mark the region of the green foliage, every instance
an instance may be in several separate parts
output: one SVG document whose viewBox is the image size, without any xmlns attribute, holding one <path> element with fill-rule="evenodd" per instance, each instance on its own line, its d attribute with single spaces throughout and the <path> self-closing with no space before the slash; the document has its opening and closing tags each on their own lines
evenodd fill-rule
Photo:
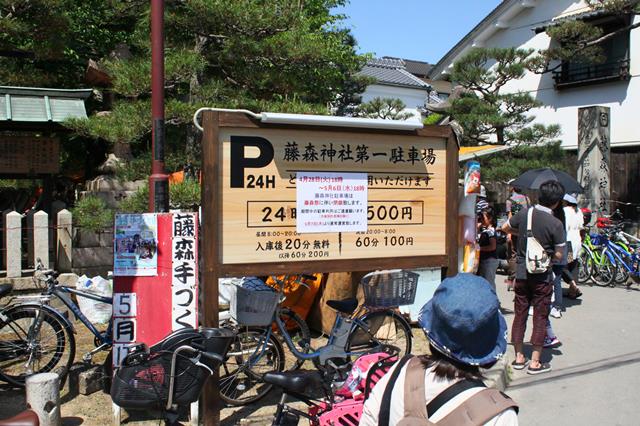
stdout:
<svg viewBox="0 0 640 426">
<path fill-rule="evenodd" d="M 200 184 L 197 180 L 187 179 L 182 182 L 170 185 L 170 204 L 171 208 L 187 210 L 197 210 L 197 206 L 199 206 L 201 201 L 201 188 Z"/>
<path fill-rule="evenodd" d="M 357 117 L 394 120 L 406 120 L 412 116 L 412 113 L 403 111 L 406 107 L 403 101 L 397 98 L 383 98 L 377 97 L 366 103 L 362 103 L 356 107 L 353 115 Z"/>
<path fill-rule="evenodd" d="M 547 142 L 558 136 L 558 125 L 550 126 L 536 125 L 535 131 L 525 130 L 535 117 L 527 114 L 532 109 L 542 105 L 530 93 L 524 92 L 510 93 L 502 90 L 507 83 L 522 78 L 528 69 L 538 65 L 532 50 L 509 48 L 477 48 L 472 50 L 464 57 L 455 63 L 452 79 L 468 91 L 453 101 L 447 112 L 457 120 L 464 130 L 463 145 L 476 145 L 481 142 L 486 142 L 492 135 L 496 135 L 497 143 L 501 144 L 531 142 Z"/>
<path fill-rule="evenodd" d="M 131 195 L 121 201 L 118 206 L 118 212 L 127 213 L 141 213 L 148 212 L 149 206 L 149 189 L 148 185 L 144 185 Z"/>
<path fill-rule="evenodd" d="M 555 142 L 544 145 L 533 146 L 521 145 L 508 150 L 480 158 L 482 177 L 483 181 L 500 181 L 505 182 L 520 175 L 527 170 L 536 168 L 549 167 L 560 170 L 570 171 L 566 153 L 561 147 L 559 142 Z"/>
<path fill-rule="evenodd" d="M 73 218 L 74 226 L 91 231 L 98 232 L 113 226 L 114 211 L 108 208 L 104 200 L 96 196 L 88 196 L 83 198 L 76 203 L 75 207 L 71 209 Z"/>
<path fill-rule="evenodd" d="M 129 161 L 122 161 L 116 166 L 115 173 L 116 178 L 122 182 L 129 182 L 148 178 L 150 174 L 151 170 L 152 157 L 150 152 L 144 152 Z M 189 160 L 183 150 L 165 154 L 165 170 L 169 173 L 181 170 Z M 195 164 L 197 167 L 199 164 Z"/>
<path fill-rule="evenodd" d="M 196 210 L 200 204 L 201 190 L 200 184 L 197 180 L 188 179 L 180 183 L 171 184 L 169 188 L 170 202 L 170 207 L 175 209 L 192 210 Z M 148 211 L 149 203 L 149 190 L 148 185 L 145 185 L 133 194 L 121 201 L 118 207 L 118 211 L 126 213 L 142 213 Z"/>
<path fill-rule="evenodd" d="M 442 114 L 438 113 L 433 113 L 433 112 L 424 118 L 423 123 L 425 125 L 437 125 L 440 121 L 444 119 L 446 117 Z"/>
</svg>

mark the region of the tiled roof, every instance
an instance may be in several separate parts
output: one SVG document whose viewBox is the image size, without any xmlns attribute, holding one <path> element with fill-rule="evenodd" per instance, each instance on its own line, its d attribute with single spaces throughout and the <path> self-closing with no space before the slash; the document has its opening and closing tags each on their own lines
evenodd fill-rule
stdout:
<svg viewBox="0 0 640 426">
<path fill-rule="evenodd" d="M 403 59 L 385 56 L 383 59 L 392 59 L 401 60 L 404 64 L 406 70 L 412 74 L 419 77 L 423 78 L 427 76 L 429 72 L 433 65 L 423 61 L 419 61 L 407 59 Z"/>
<path fill-rule="evenodd" d="M 369 77 L 374 78 L 379 84 L 413 88 L 428 88 L 430 85 L 421 80 L 406 69 L 404 60 L 395 58 L 384 57 L 371 60 L 363 67 L 359 74 Z"/>
<path fill-rule="evenodd" d="M 88 89 L 71 90 L 0 86 L 0 121 L 25 122 L 61 122 L 70 117 L 87 118 L 84 102 L 91 94 L 92 90 Z"/>
</svg>

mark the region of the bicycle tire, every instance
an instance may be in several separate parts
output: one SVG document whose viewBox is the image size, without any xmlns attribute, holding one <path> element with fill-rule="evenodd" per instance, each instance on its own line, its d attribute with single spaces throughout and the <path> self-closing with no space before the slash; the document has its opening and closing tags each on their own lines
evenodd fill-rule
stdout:
<svg viewBox="0 0 640 426">
<path fill-rule="evenodd" d="M 249 358 L 256 346 L 264 343 L 265 328 L 250 327 L 239 330 L 231 344 L 226 361 L 221 365 L 219 381 L 220 397 L 226 404 L 236 406 L 246 405 L 258 401 L 267 395 L 274 385 L 264 383 L 261 378 L 263 374 L 269 371 L 281 372 L 285 370 L 285 356 L 284 349 L 278 338 L 270 333 L 266 351 L 261 356 L 258 362 L 266 360 L 267 371 L 257 372 L 257 364 L 249 366 Z"/>
<path fill-rule="evenodd" d="M 617 273 L 617 262 L 612 262 L 606 254 L 606 247 L 600 255 L 601 257 L 601 263 L 597 264 L 595 269 L 595 273 L 593 277 L 594 281 L 597 285 L 605 287 L 610 286 L 614 283 Z"/>
<path fill-rule="evenodd" d="M 578 284 L 583 284 L 587 282 L 592 278 L 593 274 L 594 264 L 594 260 L 591 255 L 587 250 L 582 250 L 578 259 L 578 275 L 576 280 Z"/>
<path fill-rule="evenodd" d="M 382 310 L 370 312 L 361 317 L 360 320 L 368 326 L 368 332 L 363 331 L 358 325 L 351 332 L 346 347 L 347 352 L 353 351 L 364 352 L 369 348 L 373 349 L 381 344 L 389 345 L 397 347 L 400 351 L 398 355 L 400 357 L 411 353 L 412 343 L 412 335 L 410 326 L 405 319 L 392 310 Z M 398 338 L 393 336 L 399 333 L 403 334 Z M 381 333 L 387 333 L 385 338 L 382 337 Z M 404 339 L 404 345 L 401 344 Z"/>
<path fill-rule="evenodd" d="M 308 353 L 311 349 L 311 333 L 306 321 L 299 316 L 296 312 L 289 308 L 281 308 L 279 311 L 279 316 L 282 321 L 288 328 L 287 332 L 291 338 L 297 350 L 304 353 Z M 297 370 L 304 364 L 305 360 L 299 359 L 294 354 L 295 361 L 288 370 Z M 277 326 L 273 328 L 277 331 Z"/>
<path fill-rule="evenodd" d="M 3 312 L 4 317 L 0 322 L 0 379 L 15 386 L 24 387 L 26 377 L 33 374 L 49 372 L 57 368 L 64 355 L 66 348 L 69 352 L 66 363 L 59 371 L 61 387 L 63 386 L 70 368 L 73 363 L 75 355 L 75 339 L 69 326 L 58 312 L 49 307 L 37 305 L 17 305 Z M 43 331 L 49 329 L 54 332 L 55 340 L 51 357 L 42 367 L 38 366 L 43 355 L 49 352 L 45 348 L 43 351 L 42 336 Z M 37 339 L 28 337 L 29 329 L 39 312 L 43 313 L 42 322 Z M 29 358 L 35 355 L 38 365 L 37 370 L 21 372 L 17 367 L 25 365 Z M 37 349 L 38 353 L 34 353 Z"/>
</svg>

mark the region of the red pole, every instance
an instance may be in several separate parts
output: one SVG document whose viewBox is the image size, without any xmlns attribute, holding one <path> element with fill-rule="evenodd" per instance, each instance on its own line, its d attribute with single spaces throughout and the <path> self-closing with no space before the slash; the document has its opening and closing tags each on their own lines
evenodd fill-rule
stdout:
<svg viewBox="0 0 640 426">
<path fill-rule="evenodd" d="M 165 172 L 164 163 L 165 135 L 164 96 L 164 33 L 163 28 L 164 22 L 164 0 L 151 0 L 151 18 L 152 80 L 151 84 L 152 94 L 152 164 L 151 175 L 149 179 L 149 211 L 154 212 L 167 212 L 169 208 L 168 176 Z"/>
</svg>

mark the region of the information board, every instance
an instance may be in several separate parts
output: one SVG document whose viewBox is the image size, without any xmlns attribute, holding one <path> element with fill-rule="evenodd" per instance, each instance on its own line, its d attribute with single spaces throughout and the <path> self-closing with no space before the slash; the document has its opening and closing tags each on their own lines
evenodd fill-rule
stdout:
<svg viewBox="0 0 640 426">
<path fill-rule="evenodd" d="M 59 141 L 54 138 L 27 136 L 6 136 L 0 135 L 0 169 L 2 173 L 19 174 L 46 174 L 57 173 L 59 170 Z"/>
<path fill-rule="evenodd" d="M 446 255 L 446 215 L 447 139 L 409 134 L 382 134 L 359 132 L 258 128 L 260 129 L 221 127 L 218 134 L 221 163 L 220 174 L 222 189 L 220 224 L 223 264 L 310 261 Z M 366 175 L 366 202 L 367 225 L 365 232 L 339 232 L 301 233 L 297 231 L 297 175 L 308 171 L 345 179 L 351 174 Z M 315 194 L 306 194 L 312 200 Z"/>
</svg>

